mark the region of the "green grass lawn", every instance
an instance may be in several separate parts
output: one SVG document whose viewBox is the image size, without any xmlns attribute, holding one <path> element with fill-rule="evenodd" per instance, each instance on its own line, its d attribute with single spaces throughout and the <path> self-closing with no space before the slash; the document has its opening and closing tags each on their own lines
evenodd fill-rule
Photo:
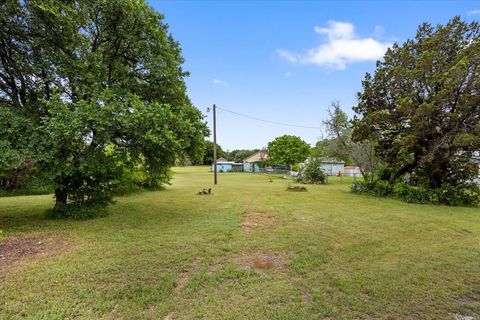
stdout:
<svg viewBox="0 0 480 320">
<path fill-rule="evenodd" d="M 163 191 L 138 193 L 118 198 L 108 217 L 85 221 L 46 220 L 44 211 L 52 206 L 52 195 L 0 198 L 0 227 L 8 237 L 41 235 L 67 243 L 57 253 L 33 258 L 0 275 L 0 318 L 8 319 L 326 319 L 455 319 L 455 315 L 480 316 L 480 208 L 460 208 L 409 204 L 393 199 L 384 199 L 349 193 L 349 178 L 330 178 L 330 185 L 308 186 L 308 192 L 287 192 L 287 180 L 274 178 L 272 182 L 262 174 L 228 173 L 219 175 L 219 185 L 213 188 L 213 195 L 197 195 L 198 190 L 212 186 L 212 175 L 206 167 L 176 168 L 172 185 Z M 251 232 L 242 231 L 243 212 L 256 212 L 268 219 L 252 225 Z M 252 263 L 257 256 L 274 261 L 270 269 L 256 269 Z"/>
</svg>

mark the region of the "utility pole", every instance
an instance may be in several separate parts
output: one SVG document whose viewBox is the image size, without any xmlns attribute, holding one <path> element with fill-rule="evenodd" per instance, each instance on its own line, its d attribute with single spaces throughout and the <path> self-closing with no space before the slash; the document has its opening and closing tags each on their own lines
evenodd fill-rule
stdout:
<svg viewBox="0 0 480 320">
<path fill-rule="evenodd" d="M 213 145 L 214 151 L 213 149 L 214 165 L 214 185 L 217 185 L 217 152 L 216 133 L 216 106 L 217 105 L 213 104 Z"/>
</svg>

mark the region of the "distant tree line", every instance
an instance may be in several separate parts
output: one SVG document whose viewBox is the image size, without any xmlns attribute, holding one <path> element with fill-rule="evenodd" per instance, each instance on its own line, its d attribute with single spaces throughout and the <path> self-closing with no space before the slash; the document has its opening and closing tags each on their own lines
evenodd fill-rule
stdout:
<svg viewBox="0 0 480 320">
<path fill-rule="evenodd" d="M 227 160 L 234 161 L 238 163 L 242 163 L 244 159 L 252 155 L 261 149 L 235 149 L 231 151 L 226 151 L 217 143 L 217 158 L 226 158 Z M 196 165 L 211 165 L 213 162 L 213 143 L 209 140 L 205 140 L 205 147 L 203 153 L 203 157 L 198 160 L 191 161 L 191 164 Z"/>
</svg>

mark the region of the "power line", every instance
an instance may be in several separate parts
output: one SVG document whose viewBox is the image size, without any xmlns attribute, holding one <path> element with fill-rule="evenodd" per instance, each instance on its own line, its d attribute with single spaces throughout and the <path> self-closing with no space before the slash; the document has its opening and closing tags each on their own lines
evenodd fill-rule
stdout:
<svg viewBox="0 0 480 320">
<path fill-rule="evenodd" d="M 242 117 L 264 122 L 278 125 L 294 127 L 301 128 L 314 129 L 321 130 L 321 128 L 319 127 L 307 126 L 294 124 L 290 124 L 286 123 L 273 121 L 259 118 L 240 113 L 217 106 L 216 108 Z"/>
</svg>

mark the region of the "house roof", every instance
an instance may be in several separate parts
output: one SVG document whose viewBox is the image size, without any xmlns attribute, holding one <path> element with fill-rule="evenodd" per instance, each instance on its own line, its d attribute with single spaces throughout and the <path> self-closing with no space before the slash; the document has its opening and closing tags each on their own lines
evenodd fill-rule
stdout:
<svg viewBox="0 0 480 320">
<path fill-rule="evenodd" d="M 230 162 L 228 160 L 222 157 L 221 157 L 217 159 L 217 163 L 220 162 Z"/>
<path fill-rule="evenodd" d="M 266 151 L 262 150 L 261 150 L 248 157 L 243 160 L 244 163 L 250 163 L 262 161 L 268 159 L 268 155 Z"/>
<path fill-rule="evenodd" d="M 339 160 L 332 158 L 321 158 L 320 161 L 321 163 L 325 163 L 340 164 L 344 164 L 345 162 L 341 160 Z"/>
</svg>

